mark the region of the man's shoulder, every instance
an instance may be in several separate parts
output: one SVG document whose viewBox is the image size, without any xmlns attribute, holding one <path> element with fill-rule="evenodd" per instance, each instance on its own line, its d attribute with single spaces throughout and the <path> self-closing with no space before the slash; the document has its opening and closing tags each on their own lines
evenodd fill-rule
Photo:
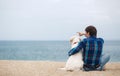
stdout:
<svg viewBox="0 0 120 76">
<path fill-rule="evenodd" d="M 104 43 L 104 39 L 102 38 L 97 38 L 97 41 L 100 41 Z"/>
<path fill-rule="evenodd" d="M 89 38 L 85 38 L 84 37 L 83 42 L 92 41 L 97 40 L 95 41 L 100 41 L 104 43 L 104 39 L 102 38 L 93 38 L 95 39 Z"/>
<path fill-rule="evenodd" d="M 104 39 L 102 38 L 97 38 L 97 40 L 101 40 L 104 41 Z"/>
</svg>

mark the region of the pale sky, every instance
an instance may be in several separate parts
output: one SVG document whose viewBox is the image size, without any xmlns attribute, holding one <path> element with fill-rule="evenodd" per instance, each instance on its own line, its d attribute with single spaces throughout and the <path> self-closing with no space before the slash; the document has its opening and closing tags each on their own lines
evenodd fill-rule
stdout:
<svg viewBox="0 0 120 76">
<path fill-rule="evenodd" d="M 84 31 L 85 27 L 89 25 L 93 25 L 97 28 L 98 32 L 98 37 L 101 37 L 105 39 L 106 40 L 120 40 L 120 0 L 0 0 L 0 40 L 69 40 L 69 38 L 77 32 L 80 31 Z"/>
</svg>

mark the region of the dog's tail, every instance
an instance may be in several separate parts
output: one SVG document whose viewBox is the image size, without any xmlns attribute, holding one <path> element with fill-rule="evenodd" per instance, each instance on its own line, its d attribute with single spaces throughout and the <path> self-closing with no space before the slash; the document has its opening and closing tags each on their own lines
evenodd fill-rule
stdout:
<svg viewBox="0 0 120 76">
<path fill-rule="evenodd" d="M 64 67 L 65 68 L 58 68 L 58 70 L 62 70 L 66 71 L 68 70 Z"/>
<path fill-rule="evenodd" d="M 64 67 L 65 68 L 58 68 L 58 70 L 66 71 L 73 72 L 75 70 L 68 69 Z"/>
</svg>

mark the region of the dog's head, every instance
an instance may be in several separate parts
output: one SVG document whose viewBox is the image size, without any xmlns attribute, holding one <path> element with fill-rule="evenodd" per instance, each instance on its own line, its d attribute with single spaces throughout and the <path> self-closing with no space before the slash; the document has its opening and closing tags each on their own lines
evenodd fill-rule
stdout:
<svg viewBox="0 0 120 76">
<path fill-rule="evenodd" d="M 76 35 L 75 35 L 70 38 L 71 48 L 73 48 L 77 46 L 80 41 L 81 41 L 80 36 Z"/>
</svg>

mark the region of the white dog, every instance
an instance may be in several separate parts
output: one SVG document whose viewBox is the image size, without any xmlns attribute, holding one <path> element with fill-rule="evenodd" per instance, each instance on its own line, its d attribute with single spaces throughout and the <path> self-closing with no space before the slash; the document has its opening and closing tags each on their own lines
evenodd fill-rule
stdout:
<svg viewBox="0 0 120 76">
<path fill-rule="evenodd" d="M 79 70 L 83 67 L 82 52 L 82 49 L 81 51 L 75 54 L 70 56 L 68 59 L 64 68 L 59 68 L 62 70 L 70 71 Z M 70 40 L 71 45 L 71 49 L 76 47 L 81 40 L 80 37 L 81 36 L 75 35 L 71 37 Z"/>
</svg>

